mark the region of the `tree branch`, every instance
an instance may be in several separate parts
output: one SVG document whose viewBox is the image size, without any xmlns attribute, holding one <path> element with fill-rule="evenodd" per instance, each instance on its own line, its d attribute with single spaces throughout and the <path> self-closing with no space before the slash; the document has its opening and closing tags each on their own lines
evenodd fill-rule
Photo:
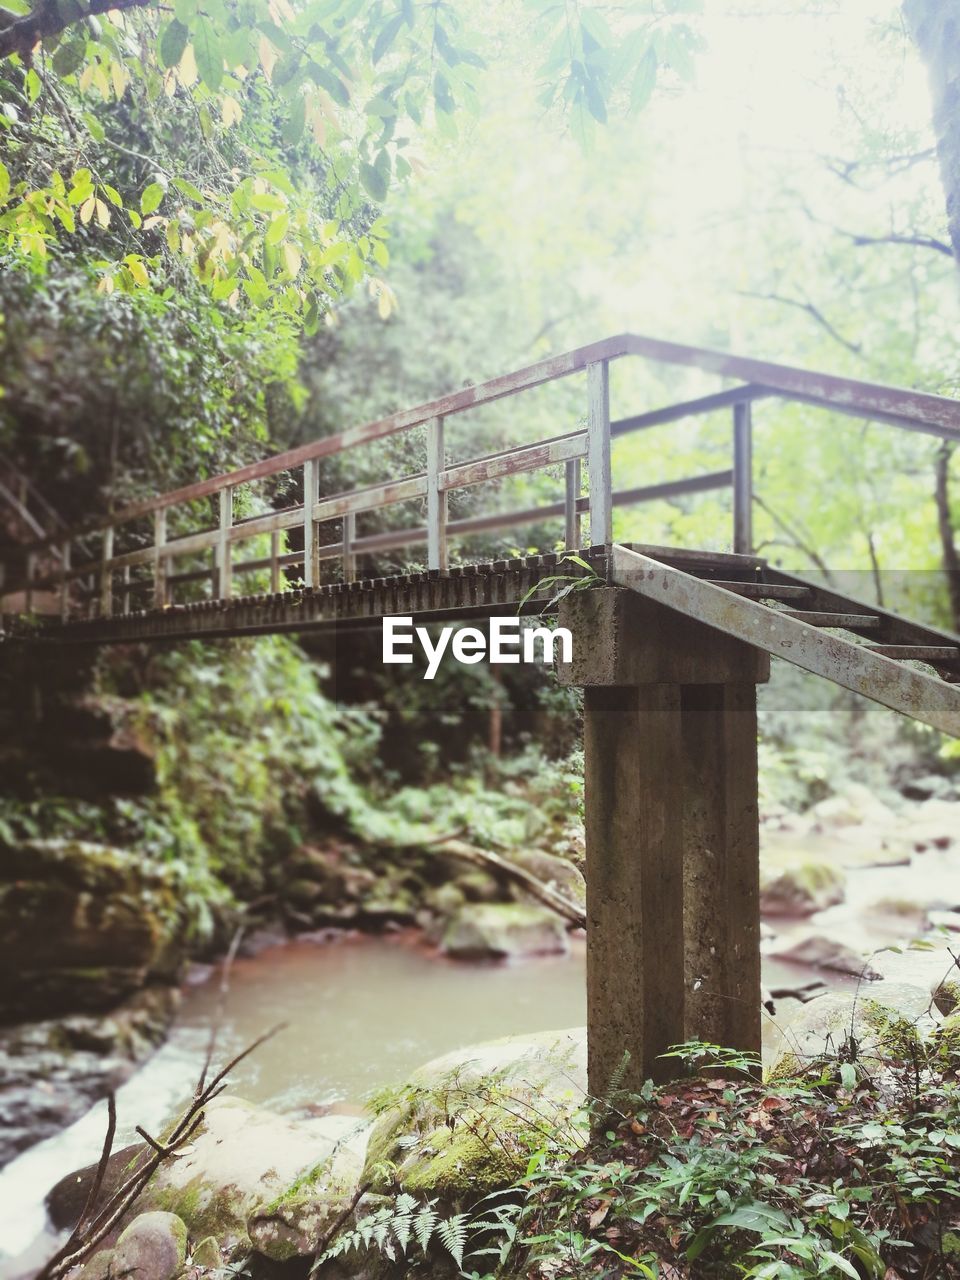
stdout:
<svg viewBox="0 0 960 1280">
<path fill-rule="evenodd" d="M 25 59 L 41 40 L 57 35 L 86 18 L 112 10 L 123 11 L 152 4 L 155 0 L 89 0 L 85 8 L 75 5 L 63 5 L 57 0 L 41 0 L 33 10 L 0 30 L 0 59 L 16 54 Z"/>
<path fill-rule="evenodd" d="M 839 233 L 849 237 L 855 246 L 867 246 L 887 244 L 906 245 L 930 249 L 953 259 L 953 251 L 950 245 L 936 238 L 922 235 L 905 235 L 893 234 L 882 236 L 860 235 L 843 231 L 838 228 Z"/>
<path fill-rule="evenodd" d="M 861 344 L 853 342 L 842 335 L 820 310 L 811 302 L 774 293 L 762 293 L 750 291 L 738 290 L 739 295 L 765 301 L 775 302 L 801 310 L 809 315 L 837 342 L 853 354 L 859 356 L 863 354 Z"/>
</svg>

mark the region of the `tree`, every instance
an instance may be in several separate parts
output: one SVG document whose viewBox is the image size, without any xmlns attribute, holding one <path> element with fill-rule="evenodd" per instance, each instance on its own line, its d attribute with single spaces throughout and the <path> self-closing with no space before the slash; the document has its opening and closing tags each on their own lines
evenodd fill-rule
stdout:
<svg viewBox="0 0 960 1280">
<path fill-rule="evenodd" d="M 642 108 L 664 67 L 687 76 L 698 39 L 683 13 L 697 5 L 678 0 L 663 11 L 616 11 L 610 24 L 593 5 L 504 0 L 491 8 L 471 0 L 175 0 L 171 10 L 149 0 L 7 0 L 13 11 L 0 31 L 0 54 L 7 62 L 0 88 L 0 228 L 14 257 L 41 266 L 56 247 L 79 235 L 103 290 L 174 286 L 184 266 L 228 307 L 267 306 L 312 330 L 333 302 L 366 278 L 387 315 L 393 299 L 381 272 L 387 266 L 386 227 L 378 215 L 391 187 L 416 172 L 418 139 L 427 131 L 453 137 L 458 115 L 479 111 L 485 56 L 518 35 L 547 54 L 539 70 L 543 105 L 567 113 L 581 133 L 605 119 L 612 100 Z"/>
</svg>

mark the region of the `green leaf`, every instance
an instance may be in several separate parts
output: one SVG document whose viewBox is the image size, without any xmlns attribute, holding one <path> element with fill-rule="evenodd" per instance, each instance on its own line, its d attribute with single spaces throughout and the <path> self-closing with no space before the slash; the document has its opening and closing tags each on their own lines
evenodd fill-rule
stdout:
<svg viewBox="0 0 960 1280">
<path fill-rule="evenodd" d="M 649 48 L 638 65 L 631 88 L 631 94 L 629 111 L 633 113 L 639 112 L 647 104 L 655 88 L 657 71 L 657 56 L 653 49 Z"/>
<path fill-rule="evenodd" d="M 5 201 L 9 194 L 11 184 L 9 172 L 6 166 L 0 160 L 0 201 Z"/>
<path fill-rule="evenodd" d="M 218 34 L 212 23 L 207 17 L 201 16 L 197 21 L 194 31 L 193 40 L 198 72 L 203 83 L 214 93 L 218 90 L 223 79 L 224 69 L 223 53 Z"/>
<path fill-rule="evenodd" d="M 359 169 L 360 181 L 369 195 L 378 202 L 383 202 L 386 198 L 388 189 L 386 178 L 378 169 L 366 162 L 361 162 Z"/>
<path fill-rule="evenodd" d="M 295 145 L 300 139 L 304 131 L 306 115 L 306 100 L 301 94 L 292 104 L 289 115 L 281 128 L 281 137 L 287 145 Z"/>
<path fill-rule="evenodd" d="M 179 178 L 173 178 L 173 186 L 182 193 L 199 204 L 204 204 L 204 197 L 197 187 L 185 179 Z"/>
<path fill-rule="evenodd" d="M 848 1090 L 853 1090 L 856 1085 L 856 1069 L 853 1063 L 841 1063 L 840 1069 L 841 1085 Z"/>
<path fill-rule="evenodd" d="M 71 40 L 61 44 L 53 55 L 52 66 L 57 75 L 63 77 L 75 73 L 84 61 L 86 50 L 86 39 L 80 38 Z"/>
<path fill-rule="evenodd" d="M 290 219 L 288 214 L 282 213 L 271 222 L 265 236 L 265 245 L 270 246 L 277 245 L 285 236 L 288 228 Z"/>
<path fill-rule="evenodd" d="M 393 44 L 405 20 L 405 14 L 401 11 L 382 28 L 375 42 L 372 57 L 373 64 L 377 64 Z"/>
<path fill-rule="evenodd" d="M 30 104 L 35 103 L 42 90 L 42 80 L 35 70 L 31 67 L 27 72 L 25 80 L 28 100 Z"/>
<path fill-rule="evenodd" d="M 145 216 L 153 213 L 159 206 L 165 194 L 165 188 L 161 183 L 155 182 L 149 184 L 143 191 L 140 203 L 141 211 Z"/>
<path fill-rule="evenodd" d="M 346 107 L 350 101 L 350 94 L 344 82 L 326 68 L 313 62 L 309 68 L 309 74 L 316 84 L 328 91 L 335 102 Z"/>
<path fill-rule="evenodd" d="M 159 42 L 159 55 L 161 64 L 167 69 L 178 65 L 184 53 L 188 40 L 188 29 L 175 17 L 166 27 L 162 33 Z"/>
<path fill-rule="evenodd" d="M 853 1280 L 860 1280 L 859 1273 L 850 1261 L 841 1255 L 831 1250 L 824 1250 L 822 1254 L 822 1258 L 830 1263 L 845 1274 L 853 1278 Z"/>
</svg>

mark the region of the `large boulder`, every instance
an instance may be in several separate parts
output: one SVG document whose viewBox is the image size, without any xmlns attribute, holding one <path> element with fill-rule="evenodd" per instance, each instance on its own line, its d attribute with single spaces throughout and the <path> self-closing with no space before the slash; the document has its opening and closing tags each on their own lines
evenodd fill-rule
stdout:
<svg viewBox="0 0 960 1280">
<path fill-rule="evenodd" d="M 788 1077 L 824 1060 L 853 1059 L 879 1070 L 890 1058 L 913 1054 L 938 1028 L 941 1021 L 926 987 L 906 982 L 882 980 L 871 985 L 868 992 L 826 994 L 806 1004 L 788 1026 L 781 1045 L 770 1069 L 772 1078 Z"/>
<path fill-rule="evenodd" d="M 442 947 L 448 955 L 465 959 L 488 958 L 519 958 L 532 955 L 566 952 L 570 946 L 565 922 L 553 912 L 543 907 L 523 904 L 471 903 L 459 908 L 451 919 L 443 936 Z"/>
<path fill-rule="evenodd" d="M 760 907 L 762 915 L 796 917 L 808 916 L 843 901 L 845 896 L 845 876 L 835 866 L 824 862 L 806 862 L 798 865 L 783 867 L 761 863 L 761 882 Z"/>
<path fill-rule="evenodd" d="M 362 1180 L 374 1193 L 391 1194 L 398 1188 L 416 1196 L 437 1197 L 447 1206 L 469 1204 L 493 1190 L 509 1185 L 526 1167 L 532 1146 L 542 1142 L 545 1130 L 581 1131 L 586 1124 L 582 1108 L 586 1094 L 586 1030 L 580 1028 L 507 1037 L 449 1053 L 418 1070 L 379 1116 L 370 1138 Z"/>
<path fill-rule="evenodd" d="M 0 844 L 0 970 L 18 975 L 17 982 L 4 984 L 0 998 L 0 1022 L 69 1012 L 107 1009 L 149 981 L 174 979 L 181 963 L 185 918 L 177 882 L 167 870 L 133 854 L 87 841 L 50 839 Z"/>
<path fill-rule="evenodd" d="M 140 1207 L 162 1209 L 181 1217 L 194 1240 L 212 1236 L 227 1254 L 237 1256 L 253 1247 L 255 1234 L 259 1250 L 289 1257 L 296 1249 L 294 1241 L 309 1232 L 323 1214 L 322 1202 L 327 1193 L 338 1205 L 354 1190 L 363 1160 L 366 1132 L 357 1118 L 335 1115 L 295 1121 L 236 1098 L 219 1098 L 207 1106 L 202 1125 L 178 1158 L 162 1165 L 141 1198 Z"/>
</svg>

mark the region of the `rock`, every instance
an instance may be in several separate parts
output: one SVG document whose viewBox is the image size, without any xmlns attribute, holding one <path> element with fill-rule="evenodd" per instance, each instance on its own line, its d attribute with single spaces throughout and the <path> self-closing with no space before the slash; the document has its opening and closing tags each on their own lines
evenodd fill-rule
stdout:
<svg viewBox="0 0 960 1280">
<path fill-rule="evenodd" d="M 292 1185 L 269 1203 L 258 1206 L 247 1219 L 247 1231 L 252 1244 L 259 1253 L 277 1261 L 314 1255 L 318 1242 L 350 1205 L 356 1194 L 363 1169 L 369 1126 L 358 1130 L 355 1120 L 330 1155 L 299 1176 Z"/>
<path fill-rule="evenodd" d="M 558 916 L 544 907 L 520 904 L 467 904 L 459 909 L 451 920 L 443 937 L 442 946 L 444 951 L 457 958 L 513 958 L 546 953 L 563 953 L 570 949 L 565 922 Z"/>
<path fill-rule="evenodd" d="M 898 950 L 888 950 L 877 954 L 873 961 L 888 982 L 904 983 L 920 987 L 926 992 L 934 1008 L 942 1015 L 950 1015 L 960 1003 L 960 968 L 954 959 L 949 947 L 944 942 L 934 943 L 928 941 L 919 946 L 911 946 Z"/>
<path fill-rule="evenodd" d="M 582 1108 L 586 1093 L 586 1030 L 580 1029 L 507 1037 L 449 1053 L 416 1071 L 393 1104 L 380 1115 L 371 1135 L 362 1180 L 375 1193 L 391 1194 L 398 1185 L 411 1194 L 439 1198 L 445 1206 L 470 1204 L 489 1192 L 510 1184 L 527 1166 L 532 1144 L 542 1143 L 543 1125 L 558 1125 L 579 1130 L 587 1127 Z"/>
<path fill-rule="evenodd" d="M 226 1256 L 236 1257 L 253 1247 L 247 1227 L 267 1220 L 271 1211 L 289 1199 L 293 1191 L 320 1177 L 320 1171 L 339 1146 L 348 1142 L 357 1155 L 356 1166 L 359 1171 L 366 1135 L 354 1117 L 330 1115 L 314 1119 L 291 1120 L 237 1098 L 217 1098 L 206 1109 L 204 1122 L 180 1157 L 161 1166 L 143 1195 L 139 1206 L 166 1210 L 182 1218 L 193 1238 L 214 1237 Z"/>
<path fill-rule="evenodd" d="M 18 973 L 18 982 L 5 984 L 0 999 L 0 1021 L 108 1008 L 150 981 L 175 979 L 181 965 L 186 919 L 180 901 L 179 885 L 166 869 L 122 850 L 76 840 L 35 840 L 0 846 L 0 970 Z"/>
<path fill-rule="evenodd" d="M 497 902 L 501 896 L 501 887 L 495 876 L 478 867 L 466 871 L 459 875 L 453 883 L 440 887 L 440 890 L 446 888 L 459 890 L 464 900 L 472 902 Z"/>
<path fill-rule="evenodd" d="M 896 812 L 869 788 L 858 783 L 848 783 L 843 792 L 822 800 L 811 808 L 810 815 L 819 826 L 846 827 L 867 823 L 883 828 L 895 826 L 897 819 Z"/>
<path fill-rule="evenodd" d="M 57 1182 L 44 1199 L 52 1225 L 59 1231 L 72 1229 L 76 1224 L 87 1200 L 98 1168 L 97 1162 L 70 1173 Z M 102 1198 L 107 1199 L 134 1169 L 142 1154 L 149 1150 L 146 1144 L 139 1142 L 114 1151 L 109 1159 L 102 1186 Z"/>
<path fill-rule="evenodd" d="M 219 1245 L 214 1238 L 208 1236 L 199 1242 L 191 1251 L 190 1260 L 192 1266 L 207 1269 L 219 1269 L 223 1262 Z"/>
<path fill-rule="evenodd" d="M 811 933 L 788 945 L 769 953 L 777 959 L 861 977 L 867 980 L 879 979 L 881 975 L 873 968 L 864 956 L 826 936 L 815 933 Z"/>
<path fill-rule="evenodd" d="M 909 899 L 883 898 L 870 903 L 864 910 L 864 914 L 883 928 L 884 933 L 888 936 L 906 938 L 922 934 L 927 926 L 927 913 L 923 907 Z"/>
<path fill-rule="evenodd" d="M 81 1280 L 116 1280 L 119 1274 L 115 1269 L 114 1256 L 114 1250 L 110 1248 L 98 1252 L 84 1264 L 80 1273 Z"/>
<path fill-rule="evenodd" d="M 163 1039 L 178 1003 L 178 991 L 168 987 L 147 987 L 106 1016 L 80 1015 L 22 1025 L 0 1031 L 0 1165 L 20 1152 L 66 1127 L 86 1111 L 88 1107 L 124 1082 Z"/>
<path fill-rule="evenodd" d="M 114 1276 L 129 1276 L 133 1280 L 174 1280 L 183 1267 L 186 1255 L 187 1229 L 185 1223 L 173 1213 L 154 1211 L 139 1214 L 121 1234 L 112 1252 L 111 1269 Z"/>
<path fill-rule="evenodd" d="M 783 868 L 772 868 L 761 864 L 761 884 L 760 907 L 762 915 L 775 916 L 807 916 L 843 901 L 845 896 L 845 876 L 831 864 L 820 862 L 807 862 L 799 866 Z"/>
<path fill-rule="evenodd" d="M 540 850 L 532 849 L 510 852 L 509 860 L 532 874 L 547 887 L 555 889 L 579 907 L 584 907 L 586 902 L 586 886 L 584 878 L 579 869 L 571 862 Z M 537 901 L 519 885 L 512 885 L 512 894 L 518 901 L 531 902 Z"/>
<path fill-rule="evenodd" d="M 784 1040 L 769 1072 L 772 1078 L 786 1078 L 824 1059 L 835 1061 L 845 1055 L 851 1036 L 855 1044 L 855 1056 L 875 1065 L 894 1053 L 909 1051 L 937 1030 L 938 1020 L 929 1013 L 930 995 L 923 987 L 885 981 L 870 986 L 869 993 L 830 993 L 805 1004 L 788 1026 Z"/>
<path fill-rule="evenodd" d="M 903 784 L 900 789 L 901 793 L 905 798 L 916 801 L 925 801 L 933 797 L 944 798 L 952 798 L 953 790 L 953 785 L 950 780 L 942 775 L 929 774 L 911 780 Z"/>
</svg>

